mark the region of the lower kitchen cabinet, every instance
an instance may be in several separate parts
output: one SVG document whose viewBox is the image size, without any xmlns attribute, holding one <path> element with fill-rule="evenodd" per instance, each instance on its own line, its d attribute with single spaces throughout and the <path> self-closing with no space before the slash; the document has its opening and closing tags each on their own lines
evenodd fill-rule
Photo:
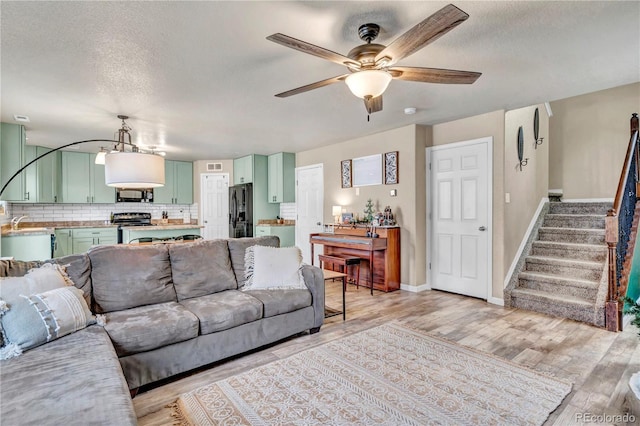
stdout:
<svg viewBox="0 0 640 426">
<path fill-rule="evenodd" d="M 295 246 L 295 226 L 283 225 L 276 226 L 264 225 L 258 225 L 256 228 L 256 237 L 263 236 L 278 236 L 280 240 L 280 247 L 290 247 Z"/>
<path fill-rule="evenodd" d="M 52 253 L 51 238 L 51 234 L 39 234 L 37 235 L 24 235 L 6 236 L 1 238 L 1 251 L 3 256 L 10 256 L 17 260 L 25 261 L 40 260 L 46 260 L 51 258 Z"/>
<path fill-rule="evenodd" d="M 78 254 L 86 252 L 92 247 L 98 245 L 102 245 L 117 244 L 117 231 L 114 226 L 113 228 L 64 228 L 56 229 L 55 234 L 54 253 L 54 257 L 60 257 L 72 254 Z"/>
</svg>

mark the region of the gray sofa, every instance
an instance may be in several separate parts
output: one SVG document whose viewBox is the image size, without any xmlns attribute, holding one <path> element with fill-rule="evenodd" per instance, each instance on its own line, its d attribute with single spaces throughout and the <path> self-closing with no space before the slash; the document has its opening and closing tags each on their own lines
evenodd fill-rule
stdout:
<svg viewBox="0 0 640 426">
<path fill-rule="evenodd" d="M 246 248 L 255 245 L 279 246 L 277 236 L 237 239 L 204 241 L 187 244 L 136 246 L 103 246 L 94 248 L 85 254 L 51 260 L 67 266 L 68 275 L 83 292 L 94 313 L 103 315 L 104 326 L 95 325 L 25 352 L 19 357 L 0 362 L 0 416 L 3 424 L 69 424 L 84 423 L 107 424 L 135 424 L 136 420 L 129 394 L 129 390 L 239 354 L 305 331 L 317 332 L 324 319 L 324 285 L 321 269 L 305 265 L 302 271 L 307 290 L 263 290 L 241 291 L 244 284 L 244 253 Z M 0 261 L 0 276 L 22 275 L 42 262 Z"/>
</svg>

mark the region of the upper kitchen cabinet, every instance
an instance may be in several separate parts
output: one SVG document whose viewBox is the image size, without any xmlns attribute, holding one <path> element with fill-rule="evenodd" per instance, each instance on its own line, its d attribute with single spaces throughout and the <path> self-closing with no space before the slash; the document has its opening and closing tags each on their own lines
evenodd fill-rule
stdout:
<svg viewBox="0 0 640 426">
<path fill-rule="evenodd" d="M 62 152 L 62 202 L 69 203 L 115 203 L 115 188 L 105 185 L 104 165 L 95 165 L 95 154 L 75 152 Z"/>
<path fill-rule="evenodd" d="M 42 203 L 54 203 L 59 200 L 60 186 L 60 172 L 62 168 L 61 152 L 57 151 L 43 157 L 30 167 L 35 167 L 36 175 L 37 202 Z M 38 146 L 34 155 L 39 156 L 48 152 L 52 149 Z M 29 175 L 27 175 L 27 181 L 29 182 Z"/>
<path fill-rule="evenodd" d="M 274 203 L 291 202 L 295 201 L 295 154 L 291 153 L 278 153 L 268 156 L 268 203 Z"/>
<path fill-rule="evenodd" d="M 0 123 L 0 182 L 2 186 L 25 164 L 26 134 L 24 126 L 10 123 Z M 5 190 L 0 199 L 11 201 L 24 201 L 26 198 L 26 173 L 21 173 L 18 177 L 17 176 Z"/>
<path fill-rule="evenodd" d="M 164 187 L 160 187 L 154 188 L 154 202 L 164 204 L 193 204 L 193 164 L 190 162 L 165 160 L 165 183 Z"/>
<path fill-rule="evenodd" d="M 234 185 L 248 183 L 252 183 L 254 174 L 253 172 L 254 164 L 254 155 L 249 155 L 244 157 L 238 158 L 233 160 L 233 181 Z"/>
</svg>

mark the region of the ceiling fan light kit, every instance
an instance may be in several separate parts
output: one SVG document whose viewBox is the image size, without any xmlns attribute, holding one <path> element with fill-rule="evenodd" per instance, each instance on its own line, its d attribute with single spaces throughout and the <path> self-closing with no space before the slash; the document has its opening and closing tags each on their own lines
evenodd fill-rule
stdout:
<svg viewBox="0 0 640 426">
<path fill-rule="evenodd" d="M 355 96 L 364 99 L 365 108 L 369 114 L 382 110 L 382 95 L 387 88 L 391 79 L 418 82 L 446 84 L 473 84 L 482 73 L 445 69 L 414 67 L 397 67 L 393 65 L 402 59 L 414 53 L 440 37 L 467 19 L 469 15 L 453 5 L 449 4 L 414 26 L 387 46 L 371 42 L 376 39 L 380 31 L 380 26 L 373 23 L 362 24 L 358 29 L 358 35 L 365 43 L 354 48 L 345 56 L 332 51 L 280 33 L 272 34 L 266 39 L 282 45 L 347 67 L 351 74 L 345 74 L 306 85 L 274 95 L 278 97 L 288 97 L 339 82 L 344 81 Z"/>
<path fill-rule="evenodd" d="M 357 97 L 364 99 L 368 97 L 374 98 L 382 95 L 387 88 L 392 78 L 389 73 L 381 70 L 363 70 L 349 75 L 345 80 L 345 82 L 353 94 Z"/>
</svg>

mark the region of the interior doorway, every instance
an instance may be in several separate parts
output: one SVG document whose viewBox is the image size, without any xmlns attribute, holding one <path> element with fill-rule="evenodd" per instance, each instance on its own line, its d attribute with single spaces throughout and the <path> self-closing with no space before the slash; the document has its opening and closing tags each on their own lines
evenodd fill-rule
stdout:
<svg viewBox="0 0 640 426">
<path fill-rule="evenodd" d="M 431 288 L 486 299 L 491 294 L 492 272 L 492 137 L 427 148 L 427 212 L 427 274 Z"/>
<path fill-rule="evenodd" d="M 201 213 L 203 229 L 202 236 L 207 239 L 229 238 L 229 188 L 229 173 L 203 173 L 201 176 Z"/>
<path fill-rule="evenodd" d="M 296 202 L 297 208 L 296 231 L 296 246 L 300 248 L 303 255 L 303 261 L 311 265 L 309 236 L 311 233 L 322 232 L 323 224 L 323 196 L 324 192 L 323 183 L 323 163 L 314 165 L 296 168 Z M 320 250 L 316 250 L 316 261 L 317 255 Z M 317 261 L 313 264 L 318 265 Z"/>
</svg>

